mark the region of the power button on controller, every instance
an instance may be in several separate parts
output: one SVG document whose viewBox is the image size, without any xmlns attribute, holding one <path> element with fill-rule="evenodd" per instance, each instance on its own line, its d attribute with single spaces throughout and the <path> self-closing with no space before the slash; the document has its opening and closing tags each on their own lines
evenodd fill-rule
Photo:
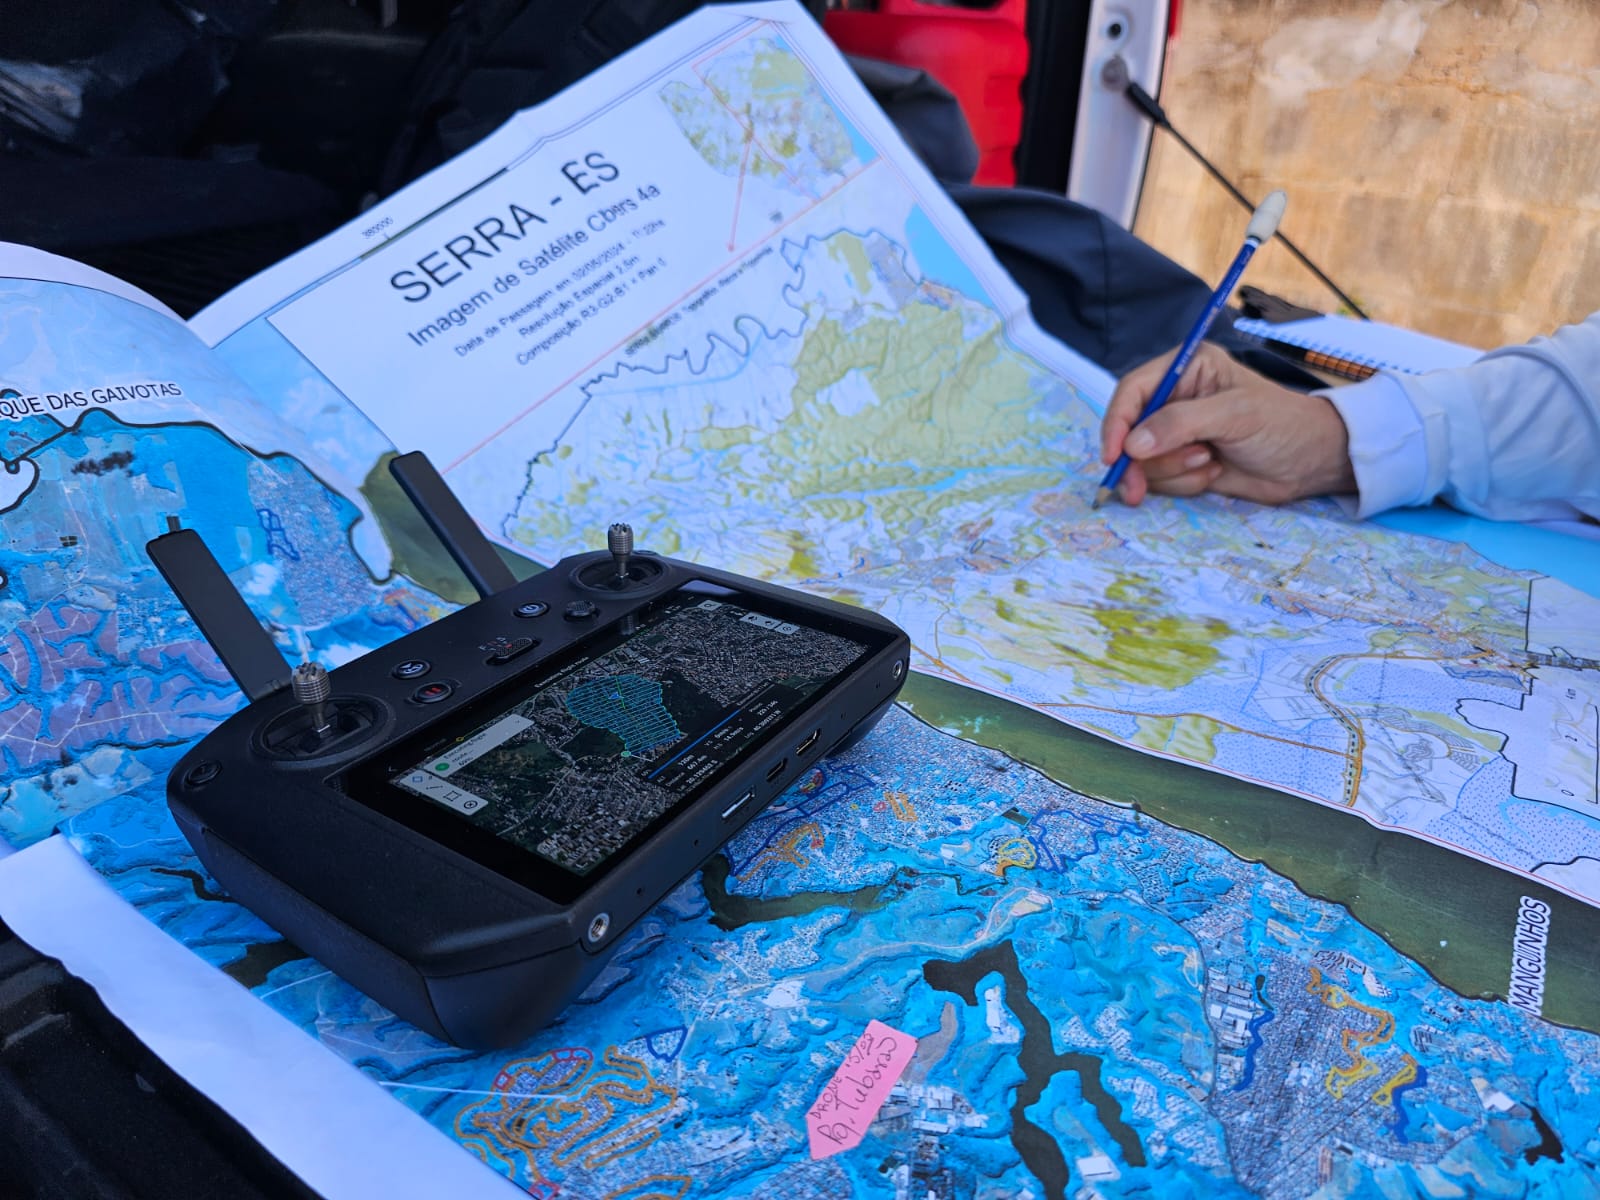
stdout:
<svg viewBox="0 0 1600 1200">
<path fill-rule="evenodd" d="M 448 681 L 437 680 L 419 686 L 412 694 L 411 699 L 417 703 L 426 704 L 438 703 L 448 698 L 453 693 L 454 685 Z"/>
<path fill-rule="evenodd" d="M 514 615 L 519 618 L 535 618 L 541 616 L 548 611 L 549 605 L 541 601 L 529 601 L 517 606 L 512 610 Z"/>
</svg>

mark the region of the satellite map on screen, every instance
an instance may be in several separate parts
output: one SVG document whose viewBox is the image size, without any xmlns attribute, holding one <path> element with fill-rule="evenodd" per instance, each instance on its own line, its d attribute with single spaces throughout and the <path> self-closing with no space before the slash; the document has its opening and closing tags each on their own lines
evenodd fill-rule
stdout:
<svg viewBox="0 0 1600 1200">
<path fill-rule="evenodd" d="M 580 875 L 595 869 L 732 762 L 761 735 L 855 663 L 866 648 L 860 643 L 763 614 L 723 600 L 686 596 L 644 619 L 638 630 L 606 638 L 607 645 L 535 682 L 537 689 L 468 731 L 436 742 L 412 769 L 395 776 L 394 785 L 463 814 L 474 826 Z"/>
</svg>

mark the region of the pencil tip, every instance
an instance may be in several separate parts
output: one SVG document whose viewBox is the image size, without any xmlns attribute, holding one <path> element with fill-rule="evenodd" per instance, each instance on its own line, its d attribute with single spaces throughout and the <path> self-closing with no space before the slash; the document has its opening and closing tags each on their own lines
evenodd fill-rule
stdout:
<svg viewBox="0 0 1600 1200">
<path fill-rule="evenodd" d="M 1099 487 L 1091 503 L 1091 508 L 1097 509 L 1110 500 L 1113 494 L 1112 489 L 1105 487 Z"/>
</svg>

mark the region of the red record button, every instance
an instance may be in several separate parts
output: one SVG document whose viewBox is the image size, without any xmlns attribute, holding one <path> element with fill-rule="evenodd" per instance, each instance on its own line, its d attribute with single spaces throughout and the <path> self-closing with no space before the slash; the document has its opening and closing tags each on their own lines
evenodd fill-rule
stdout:
<svg viewBox="0 0 1600 1200">
<path fill-rule="evenodd" d="M 453 685 L 447 681 L 437 680 L 419 686 L 412 694 L 412 698 L 416 703 L 429 704 L 440 702 L 448 698 L 453 692 Z"/>
</svg>

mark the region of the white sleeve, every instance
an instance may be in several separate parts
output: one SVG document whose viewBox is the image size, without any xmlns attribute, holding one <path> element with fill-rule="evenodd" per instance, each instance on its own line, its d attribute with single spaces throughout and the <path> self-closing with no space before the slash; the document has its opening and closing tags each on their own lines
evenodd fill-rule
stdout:
<svg viewBox="0 0 1600 1200">
<path fill-rule="evenodd" d="M 1600 317 L 1598 313 L 1549 337 L 1492 352 L 1468 367 L 1416 376 L 1381 375 L 1360 384 L 1324 392 L 1346 424 L 1363 517 L 1396 506 L 1426 504 L 1437 498 L 1476 515 L 1505 520 L 1532 521 L 1600 517 Z"/>
</svg>

